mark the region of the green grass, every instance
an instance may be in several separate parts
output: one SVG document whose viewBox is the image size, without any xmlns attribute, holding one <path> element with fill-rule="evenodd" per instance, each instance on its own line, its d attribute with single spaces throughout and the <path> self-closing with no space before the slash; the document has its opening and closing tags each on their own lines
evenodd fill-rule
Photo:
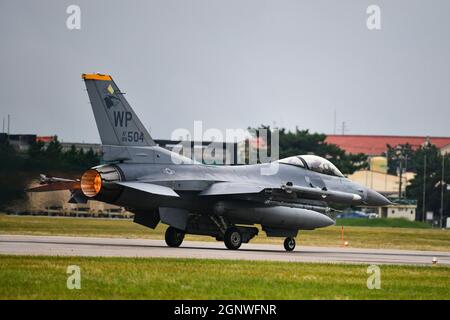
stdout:
<svg viewBox="0 0 450 320">
<path fill-rule="evenodd" d="M 136 224 L 129 220 L 98 219 L 86 218 L 41 217 L 25 216 L 16 216 L 0 215 L 0 234 L 50 235 L 81 236 L 108 237 L 137 238 L 163 239 L 166 226 L 161 224 L 154 230 Z M 377 227 L 367 227 L 349 226 L 344 228 L 345 234 L 345 240 L 349 242 L 349 247 L 425 250 L 450 251 L 450 230 L 409 228 Z M 311 231 L 300 231 L 297 241 L 298 246 L 341 246 L 341 226 L 333 226 Z M 271 243 L 282 244 L 283 238 L 267 238 L 264 232 L 260 232 L 259 236 L 252 240 L 252 243 Z M 211 237 L 187 235 L 186 240 L 216 241 Z"/>
<path fill-rule="evenodd" d="M 429 229 L 431 228 L 430 224 L 422 222 L 416 221 L 410 221 L 405 219 L 397 218 L 389 218 L 367 219 L 361 218 L 359 219 L 344 218 L 336 220 L 336 226 L 353 226 L 376 227 L 381 227 L 404 228 L 412 228 Z"/>
<path fill-rule="evenodd" d="M 367 265 L 322 264 L 250 261 L 203 260 L 189 259 L 173 259 L 115 258 L 0 256 L 0 299 L 450 299 L 450 268 L 442 266 L 413 267 L 409 266 L 381 266 L 381 290 L 367 290 Z M 81 290 L 69 290 L 66 286 L 68 265 L 78 265 L 81 269 Z"/>
</svg>

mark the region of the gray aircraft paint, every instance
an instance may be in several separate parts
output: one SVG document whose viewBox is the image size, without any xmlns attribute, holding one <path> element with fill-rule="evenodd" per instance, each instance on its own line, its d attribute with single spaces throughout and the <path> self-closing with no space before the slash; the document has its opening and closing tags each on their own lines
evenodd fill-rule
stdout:
<svg viewBox="0 0 450 320">
<path fill-rule="evenodd" d="M 186 233 L 208 235 L 221 239 L 233 225 L 242 232 L 243 242 L 247 242 L 258 233 L 258 229 L 248 226 L 260 224 L 268 236 L 295 237 L 298 231 L 324 227 L 334 224 L 334 220 L 327 214 L 330 206 L 347 206 L 351 205 L 382 206 L 390 203 L 386 198 L 372 190 L 351 181 L 335 171 L 330 175 L 310 170 L 303 158 L 293 159 L 304 163 L 303 167 L 278 161 L 278 171 L 271 175 L 261 174 L 265 165 L 220 166 L 200 164 L 155 145 L 150 135 L 145 129 L 115 83 L 109 76 L 97 75 L 83 75 L 103 145 L 103 159 L 109 163 L 90 169 L 101 177 L 101 187 L 93 197 L 83 190 L 83 181 L 89 181 L 88 177 L 80 180 L 81 190 L 72 190 L 71 202 L 82 202 L 87 198 L 122 206 L 135 213 L 135 222 L 154 229 L 160 221 Z M 34 190 L 49 190 L 48 186 L 41 186 Z M 66 179 L 62 184 L 69 184 Z"/>
</svg>

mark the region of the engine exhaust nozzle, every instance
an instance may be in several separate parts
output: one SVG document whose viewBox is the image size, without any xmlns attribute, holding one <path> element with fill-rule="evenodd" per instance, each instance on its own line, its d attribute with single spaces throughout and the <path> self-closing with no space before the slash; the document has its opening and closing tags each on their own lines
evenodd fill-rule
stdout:
<svg viewBox="0 0 450 320">
<path fill-rule="evenodd" d="M 118 168 L 112 165 L 103 165 L 92 168 L 88 170 L 82 175 L 81 180 L 81 189 L 84 195 L 89 198 L 107 202 L 107 201 L 111 201 L 120 193 L 121 187 L 115 184 L 115 182 L 123 180 Z"/>
<path fill-rule="evenodd" d="M 81 180 L 81 189 L 83 193 L 85 196 L 90 198 L 94 197 L 100 193 L 102 186 L 102 179 L 100 174 L 97 170 L 93 169 L 89 169 L 82 175 Z"/>
</svg>

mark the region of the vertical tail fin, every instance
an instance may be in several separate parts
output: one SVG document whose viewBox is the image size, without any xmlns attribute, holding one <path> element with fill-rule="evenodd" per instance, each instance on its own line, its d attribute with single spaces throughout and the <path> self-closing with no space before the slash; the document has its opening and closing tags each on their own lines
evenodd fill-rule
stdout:
<svg viewBox="0 0 450 320">
<path fill-rule="evenodd" d="M 154 146 L 155 143 L 148 132 L 134 112 L 113 80 L 111 76 L 99 74 L 83 74 L 82 77 L 84 79 L 100 136 L 103 145 L 124 146 Z"/>
</svg>

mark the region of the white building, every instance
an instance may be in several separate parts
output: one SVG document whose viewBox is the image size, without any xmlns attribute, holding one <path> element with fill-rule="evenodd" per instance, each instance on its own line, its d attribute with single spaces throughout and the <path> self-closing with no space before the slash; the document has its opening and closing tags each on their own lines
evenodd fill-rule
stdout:
<svg viewBox="0 0 450 320">
<path fill-rule="evenodd" d="M 390 205 L 386 207 L 382 207 L 378 208 L 378 211 L 379 217 L 386 218 L 401 218 L 406 219 L 410 221 L 415 221 L 416 217 L 416 212 L 417 206 L 412 204 L 393 204 L 395 205 Z"/>
</svg>

